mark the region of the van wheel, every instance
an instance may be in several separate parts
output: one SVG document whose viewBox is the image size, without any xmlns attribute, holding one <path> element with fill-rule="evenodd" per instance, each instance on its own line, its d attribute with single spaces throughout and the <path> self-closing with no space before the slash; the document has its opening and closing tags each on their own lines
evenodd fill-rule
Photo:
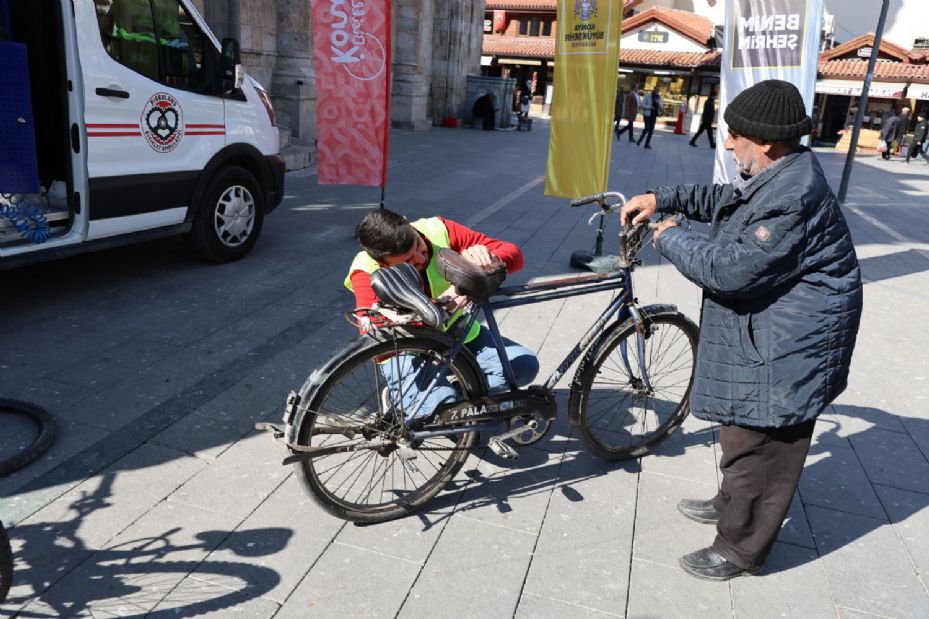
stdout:
<svg viewBox="0 0 929 619">
<path fill-rule="evenodd" d="M 249 171 L 236 165 L 219 171 L 211 182 L 198 207 L 188 239 L 194 250 L 205 260 L 218 263 L 234 261 L 244 256 L 254 247 L 261 230 L 265 211 L 263 196 L 259 183 Z"/>
</svg>

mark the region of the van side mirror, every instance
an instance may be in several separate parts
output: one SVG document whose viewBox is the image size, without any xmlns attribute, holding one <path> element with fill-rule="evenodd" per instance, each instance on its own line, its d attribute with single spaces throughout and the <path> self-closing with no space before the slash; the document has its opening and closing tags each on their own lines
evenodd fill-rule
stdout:
<svg viewBox="0 0 929 619">
<path fill-rule="evenodd" d="M 239 42 L 233 38 L 224 38 L 222 41 L 220 70 L 223 92 L 229 92 L 241 88 L 244 78 L 244 72 L 241 63 L 240 49 Z"/>
</svg>

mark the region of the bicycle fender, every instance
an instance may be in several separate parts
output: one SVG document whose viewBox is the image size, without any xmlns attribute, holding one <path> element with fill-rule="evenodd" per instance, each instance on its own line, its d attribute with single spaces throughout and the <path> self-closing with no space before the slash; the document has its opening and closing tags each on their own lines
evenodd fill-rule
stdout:
<svg viewBox="0 0 929 619">
<path fill-rule="evenodd" d="M 284 438 L 287 443 L 297 444 L 297 432 L 307 414 L 316 414 L 309 407 L 316 397 L 321 386 L 347 358 L 365 348 L 374 344 L 388 341 L 395 337 L 403 338 L 416 337 L 435 340 L 451 349 L 454 341 L 450 335 L 431 328 L 414 326 L 407 327 L 371 331 L 350 342 L 330 357 L 324 364 L 313 371 L 297 393 L 300 402 L 295 406 L 291 406 L 290 397 L 285 405 L 284 428 Z M 465 346 L 458 353 L 471 368 L 480 381 L 483 394 L 489 391 L 486 377 L 473 353 Z"/>
<path fill-rule="evenodd" d="M 606 344 L 613 334 L 633 326 L 633 319 L 629 318 L 621 323 L 614 322 L 603 331 L 585 353 L 576 371 L 571 383 L 568 406 L 568 420 L 571 425 L 576 427 L 579 423 L 581 390 L 580 392 L 581 378 Z M 678 306 L 671 304 L 653 304 L 638 308 L 646 323 L 658 316 L 678 313 Z"/>
</svg>

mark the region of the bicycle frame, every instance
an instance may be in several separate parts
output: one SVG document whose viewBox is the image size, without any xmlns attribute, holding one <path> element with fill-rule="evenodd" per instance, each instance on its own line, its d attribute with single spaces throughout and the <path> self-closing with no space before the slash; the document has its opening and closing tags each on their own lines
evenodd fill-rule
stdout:
<svg viewBox="0 0 929 619">
<path fill-rule="evenodd" d="M 485 300 L 472 311 L 459 333 L 467 333 L 478 316 L 483 314 L 503 368 L 505 379 L 510 390 L 514 391 L 519 388 L 494 315 L 493 310 L 528 305 L 544 301 L 574 297 L 604 291 L 615 290 L 619 293 L 588 329 L 545 382 L 544 387 L 550 391 L 573 364 L 588 348 L 614 315 L 619 324 L 630 318 L 638 327 L 643 322 L 636 307 L 632 279 L 632 269 L 622 268 L 611 274 L 588 274 L 533 284 L 500 288 L 490 297 L 498 301 Z M 443 375 L 454 358 L 465 344 L 463 334 L 456 341 L 448 358 L 436 374 L 426 391 L 433 389 L 439 376 Z M 640 329 L 637 330 L 638 369 L 644 383 L 650 388 L 645 366 L 644 343 Z M 626 344 L 622 342 L 620 346 L 621 359 L 628 374 L 633 375 Z M 415 439 L 423 439 L 455 432 L 451 430 L 438 432 L 414 432 Z M 418 411 L 418 406 L 407 419 L 408 424 Z M 461 431 L 471 431 L 477 428 L 473 426 Z"/>
</svg>

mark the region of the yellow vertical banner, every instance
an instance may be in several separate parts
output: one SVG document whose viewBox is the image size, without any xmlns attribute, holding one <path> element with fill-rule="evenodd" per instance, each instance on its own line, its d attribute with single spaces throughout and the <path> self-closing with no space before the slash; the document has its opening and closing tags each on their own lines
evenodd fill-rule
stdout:
<svg viewBox="0 0 929 619">
<path fill-rule="evenodd" d="M 557 0 L 557 18 L 558 30 L 555 55 L 554 89 L 551 110 L 551 126 L 546 177 L 545 195 L 572 198 L 605 191 L 607 187 L 612 144 L 611 128 L 614 115 L 623 0 Z"/>
</svg>

